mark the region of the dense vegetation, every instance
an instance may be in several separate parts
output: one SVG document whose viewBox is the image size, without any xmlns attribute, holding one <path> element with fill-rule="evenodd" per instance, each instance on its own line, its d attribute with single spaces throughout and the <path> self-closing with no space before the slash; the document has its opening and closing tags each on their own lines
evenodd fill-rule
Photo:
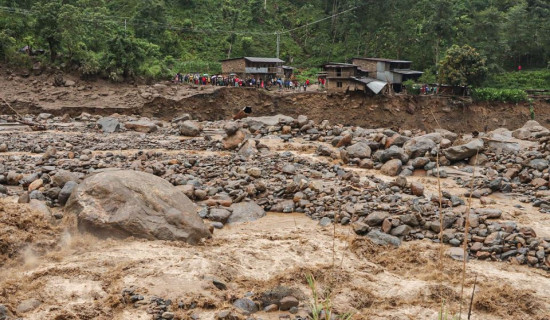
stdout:
<svg viewBox="0 0 550 320">
<path fill-rule="evenodd" d="M 472 98 L 478 101 L 489 101 L 512 102 L 520 102 L 527 101 L 528 97 L 526 91 L 519 89 L 508 89 L 486 88 L 478 88 L 473 90 L 472 94 Z"/>
<path fill-rule="evenodd" d="M 343 61 L 354 56 L 373 56 L 414 60 L 414 68 L 435 72 L 447 49 L 454 45 L 470 45 L 485 57 L 489 74 L 516 69 L 519 64 L 524 68 L 547 68 L 550 58 L 550 6 L 547 0 L 380 0 L 375 1 L 353 0 L 106 0 L 0 0 L 0 59 L 16 66 L 30 65 L 38 60 L 78 70 L 85 76 L 99 75 L 116 79 L 140 75 L 159 77 L 175 71 L 195 71 L 218 72 L 220 59 L 245 55 L 274 56 L 276 52 L 276 32 L 280 32 L 280 56 L 290 64 L 305 67 L 315 67 L 326 61 Z M 47 50 L 47 56 L 28 58 L 16 52 L 26 45 Z M 343 11 L 344 13 L 313 24 L 308 24 Z"/>
</svg>

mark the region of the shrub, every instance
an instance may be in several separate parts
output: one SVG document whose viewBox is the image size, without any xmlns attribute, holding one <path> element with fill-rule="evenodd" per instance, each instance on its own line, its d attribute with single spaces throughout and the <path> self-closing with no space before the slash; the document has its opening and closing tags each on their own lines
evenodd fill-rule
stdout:
<svg viewBox="0 0 550 320">
<path fill-rule="evenodd" d="M 506 73 L 494 74 L 489 77 L 485 83 L 485 86 L 496 88 L 533 89 L 550 89 L 550 70 L 531 70 L 533 71 L 510 72 Z"/>
<path fill-rule="evenodd" d="M 520 102 L 527 101 L 528 97 L 526 92 L 524 90 L 516 89 L 508 89 L 486 88 L 479 88 L 472 91 L 472 96 L 474 100 L 479 101 L 489 101 L 512 102 L 516 103 Z"/>
<path fill-rule="evenodd" d="M 404 82 L 403 81 L 403 85 L 406 89 L 408 94 L 417 95 L 419 95 L 421 90 L 421 86 L 418 84 L 417 84 L 412 80 L 408 80 Z"/>
</svg>

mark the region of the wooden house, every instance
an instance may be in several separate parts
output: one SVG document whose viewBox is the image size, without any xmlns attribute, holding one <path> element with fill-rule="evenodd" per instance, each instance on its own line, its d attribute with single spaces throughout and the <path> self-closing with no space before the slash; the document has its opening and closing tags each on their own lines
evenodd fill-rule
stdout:
<svg viewBox="0 0 550 320">
<path fill-rule="evenodd" d="M 226 59 L 221 61 L 222 67 L 222 74 L 227 75 L 234 74 L 241 78 L 254 78 L 258 80 L 266 80 L 284 76 L 283 71 L 283 60 L 276 58 L 254 57 L 243 57 L 239 58 Z"/>
</svg>

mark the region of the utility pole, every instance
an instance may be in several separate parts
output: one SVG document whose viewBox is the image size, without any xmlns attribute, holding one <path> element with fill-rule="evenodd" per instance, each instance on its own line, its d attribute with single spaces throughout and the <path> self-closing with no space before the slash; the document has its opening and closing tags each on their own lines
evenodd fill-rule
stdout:
<svg viewBox="0 0 550 320">
<path fill-rule="evenodd" d="M 278 32 L 276 32 L 277 38 L 277 44 L 276 53 L 276 57 L 279 58 L 280 52 L 280 33 Z"/>
<path fill-rule="evenodd" d="M 267 10 L 267 0 L 264 0 L 264 10 Z"/>
</svg>

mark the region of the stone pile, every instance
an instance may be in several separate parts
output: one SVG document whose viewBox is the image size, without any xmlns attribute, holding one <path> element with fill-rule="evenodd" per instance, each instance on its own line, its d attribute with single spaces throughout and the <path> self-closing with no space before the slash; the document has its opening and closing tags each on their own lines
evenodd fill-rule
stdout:
<svg viewBox="0 0 550 320">
<path fill-rule="evenodd" d="M 348 225 L 358 234 L 367 236 L 377 243 L 395 245 L 407 240 L 424 239 L 439 241 L 439 196 L 430 192 L 412 176 L 439 177 L 443 180 L 453 179 L 467 190 L 473 185 L 471 197 L 480 199 L 484 208 L 473 209 L 470 216 L 469 248 L 471 256 L 481 259 L 505 260 L 550 270 L 550 239 L 537 237 L 535 230 L 509 220 L 509 214 L 491 208 L 489 195 L 496 192 L 504 194 L 521 194 L 520 202 L 532 204 L 544 213 L 550 212 L 549 170 L 550 152 L 550 131 L 532 121 L 514 132 L 500 129 L 474 137 L 458 135 L 442 129 L 428 132 L 406 130 L 372 129 L 331 124 L 327 121 L 317 124 L 303 116 L 295 118 L 283 116 L 251 117 L 236 121 L 194 122 L 186 115 L 169 122 L 114 115 L 106 118 L 82 114 L 69 126 L 59 126 L 56 118 L 43 116 L 31 118 L 66 134 L 15 132 L 2 135 L 1 148 L 7 155 L 0 154 L 0 194 L 18 196 L 21 202 L 43 201 L 50 207 L 63 206 L 77 185 L 90 175 L 115 168 L 145 172 L 165 179 L 199 206 L 198 216 L 210 220 L 211 228 L 223 228 L 225 224 L 256 220 L 267 212 L 302 212 L 326 225 L 333 223 Z M 443 241 L 452 246 L 460 246 L 464 236 L 465 198 L 471 193 L 453 194 L 443 190 L 441 199 L 444 222 Z M 156 131 L 130 129 L 125 125 L 130 122 L 149 122 L 157 127 Z"/>
</svg>

